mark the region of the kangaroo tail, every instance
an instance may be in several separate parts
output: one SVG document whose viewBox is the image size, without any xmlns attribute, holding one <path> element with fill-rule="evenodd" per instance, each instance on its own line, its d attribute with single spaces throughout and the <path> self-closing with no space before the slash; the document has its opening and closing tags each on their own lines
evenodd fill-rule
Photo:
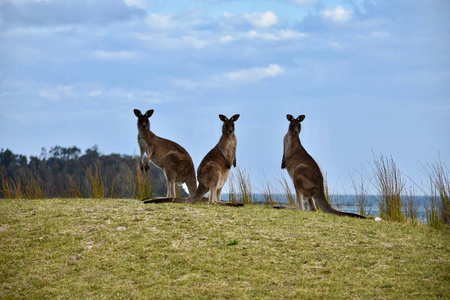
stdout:
<svg viewBox="0 0 450 300">
<path fill-rule="evenodd" d="M 239 203 L 227 202 L 215 202 L 214 205 L 230 206 L 235 207 L 243 207 L 244 205 L 243 203 Z"/>
<path fill-rule="evenodd" d="M 345 216 L 365 219 L 366 217 L 353 213 L 342 212 L 334 209 L 327 200 L 324 194 L 320 192 L 320 194 L 314 197 L 313 197 L 317 204 L 319 205 L 320 209 L 326 213 L 332 214 L 340 216 Z"/>
<path fill-rule="evenodd" d="M 190 203 L 195 203 L 198 201 L 203 201 L 204 196 L 209 190 L 208 188 L 203 185 L 204 184 L 199 183 L 199 185 L 195 193 L 196 194 L 191 195 L 188 199 Z"/>
<path fill-rule="evenodd" d="M 187 199 L 185 198 L 179 198 L 165 197 L 161 197 L 159 198 L 148 198 L 142 199 L 142 200 L 144 204 L 155 203 L 153 204 L 160 203 L 187 203 Z"/>
<path fill-rule="evenodd" d="M 274 205 L 273 208 L 276 209 L 294 209 L 296 208 L 288 206 L 280 205 Z"/>
</svg>

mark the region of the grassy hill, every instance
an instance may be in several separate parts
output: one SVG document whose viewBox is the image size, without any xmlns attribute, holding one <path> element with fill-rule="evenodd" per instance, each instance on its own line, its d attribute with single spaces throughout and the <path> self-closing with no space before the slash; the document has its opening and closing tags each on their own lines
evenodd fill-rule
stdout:
<svg viewBox="0 0 450 300">
<path fill-rule="evenodd" d="M 305 299 L 309 298 L 412 299 L 450 298 L 450 235 L 448 231 L 436 231 L 425 225 L 344 218 L 318 213 L 270 209 L 255 205 L 238 208 L 211 206 L 199 203 L 194 205 L 172 204 L 145 205 L 136 200 L 104 199 L 50 199 L 46 200 L 0 200 L 0 299 L 81 298 L 174 299 L 238 299 L 261 298 Z"/>
</svg>

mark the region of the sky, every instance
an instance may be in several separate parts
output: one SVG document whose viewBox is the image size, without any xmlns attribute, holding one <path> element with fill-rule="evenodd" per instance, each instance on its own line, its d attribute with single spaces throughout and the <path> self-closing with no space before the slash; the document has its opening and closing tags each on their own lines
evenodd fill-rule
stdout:
<svg viewBox="0 0 450 300">
<path fill-rule="evenodd" d="M 448 165 L 450 158 L 450 0 L 407 1 L 401 0 L 342 1 L 328 0 L 195 0 L 187 1 L 149 0 L 0 0 L 0 148 L 29 156 L 39 156 L 42 148 L 78 146 L 82 151 L 97 145 L 100 153 L 138 154 L 136 118 L 132 109 L 156 110 L 151 118 L 151 129 L 156 135 L 176 141 L 190 153 L 196 166 L 220 138 L 222 123 L 217 115 L 242 115 L 236 124 L 238 166 L 249 173 L 256 189 L 268 182 L 275 184 L 282 174 L 288 174 L 280 169 L 283 150 L 283 138 L 289 128 L 286 114 L 305 115 L 300 136 L 303 145 L 319 164 L 326 175 L 332 193 L 353 193 L 352 173 L 358 183 L 361 170 L 373 163 L 373 156 L 392 157 L 407 179 L 423 187 L 428 184 L 422 166 L 440 159 Z"/>
</svg>

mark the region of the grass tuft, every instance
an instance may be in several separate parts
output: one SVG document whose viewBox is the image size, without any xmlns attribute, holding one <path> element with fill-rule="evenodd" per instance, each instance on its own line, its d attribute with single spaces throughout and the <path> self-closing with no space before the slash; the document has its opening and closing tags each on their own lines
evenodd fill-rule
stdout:
<svg viewBox="0 0 450 300">
<path fill-rule="evenodd" d="M 237 179 L 236 177 L 239 192 L 240 202 L 244 204 L 248 204 L 253 203 L 254 200 L 250 175 L 249 173 L 239 167 L 236 168 L 237 174 Z"/>
<path fill-rule="evenodd" d="M 381 218 L 393 221 L 404 221 L 405 219 L 402 207 L 402 193 L 405 187 L 405 182 L 402 177 L 401 173 L 392 157 L 389 160 L 382 155 L 379 157 L 374 156 L 374 183 L 377 189 L 379 196 L 379 206 Z"/>
<path fill-rule="evenodd" d="M 289 181 L 286 177 L 282 172 L 279 179 L 278 178 L 278 182 L 280 185 L 282 190 L 286 196 L 288 205 L 292 207 L 294 207 L 296 206 L 296 202 L 292 190 L 290 182 L 291 182 L 290 178 L 289 177 Z"/>
<path fill-rule="evenodd" d="M 450 201 L 449 197 L 450 193 L 450 173 L 448 168 L 439 157 L 439 160 L 434 163 L 425 166 L 425 171 L 428 176 L 430 183 L 430 205 L 427 213 L 428 223 L 433 227 L 439 229 L 447 227 L 450 228 Z"/>
<path fill-rule="evenodd" d="M 364 180 L 364 176 L 361 175 L 360 182 L 360 184 L 358 185 L 353 175 L 351 173 L 351 178 L 354 191 L 354 194 L 356 198 L 356 202 L 358 209 L 358 214 L 363 215 L 365 216 L 371 213 L 367 211 L 367 201 L 368 203 L 367 194 L 367 189 Z"/>
<path fill-rule="evenodd" d="M 97 164 L 96 164 L 93 170 L 90 167 L 86 166 L 86 167 L 91 185 L 92 193 L 91 192 L 91 197 L 98 199 L 105 198 L 106 194 L 105 188 L 99 167 Z"/>
</svg>

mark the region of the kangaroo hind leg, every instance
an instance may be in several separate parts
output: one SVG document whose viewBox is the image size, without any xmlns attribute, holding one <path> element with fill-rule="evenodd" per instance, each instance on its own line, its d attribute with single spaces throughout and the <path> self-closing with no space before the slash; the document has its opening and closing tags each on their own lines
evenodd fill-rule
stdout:
<svg viewBox="0 0 450 300">
<path fill-rule="evenodd" d="M 176 198 L 176 185 L 175 181 L 171 179 L 170 181 L 168 178 L 168 182 L 167 197 L 170 198 Z"/>
<path fill-rule="evenodd" d="M 312 211 L 317 211 L 317 209 L 314 199 L 311 197 L 308 198 L 309 210 Z"/>
<path fill-rule="evenodd" d="M 302 210 L 304 210 L 304 202 L 303 193 L 297 189 L 296 188 L 296 192 L 297 200 L 296 198 L 297 203 L 296 208 Z"/>
</svg>

